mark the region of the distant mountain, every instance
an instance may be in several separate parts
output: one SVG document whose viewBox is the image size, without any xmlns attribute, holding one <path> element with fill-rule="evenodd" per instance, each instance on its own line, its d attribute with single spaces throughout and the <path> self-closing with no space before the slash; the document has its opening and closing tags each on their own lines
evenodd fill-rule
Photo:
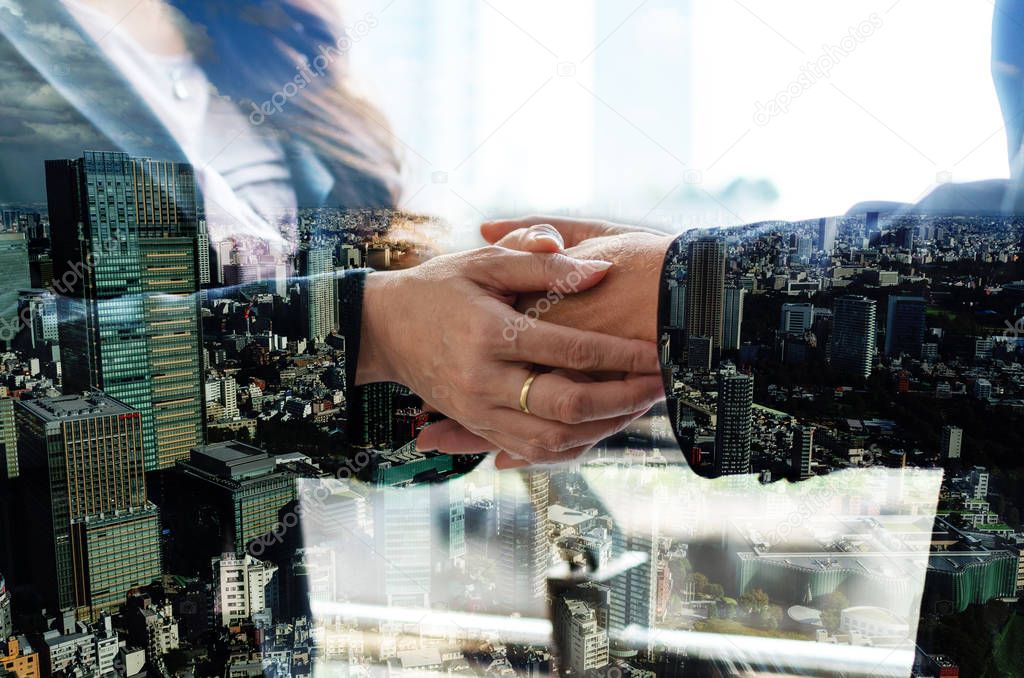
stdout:
<svg viewBox="0 0 1024 678">
<path fill-rule="evenodd" d="M 859 215 L 868 212 L 878 212 L 882 214 L 890 214 L 896 212 L 904 212 L 920 214 L 978 216 L 998 216 L 1003 214 L 1003 202 L 1008 184 L 1008 180 L 988 180 L 983 181 L 955 184 L 942 184 L 917 204 L 882 201 L 867 201 L 856 204 L 847 212 L 847 216 Z"/>
</svg>

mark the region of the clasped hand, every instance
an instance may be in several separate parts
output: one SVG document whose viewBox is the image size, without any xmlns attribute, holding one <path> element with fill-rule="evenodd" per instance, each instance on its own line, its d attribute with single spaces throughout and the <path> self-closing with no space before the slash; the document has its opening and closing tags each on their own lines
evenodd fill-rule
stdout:
<svg viewBox="0 0 1024 678">
<path fill-rule="evenodd" d="M 411 269 L 369 274 L 366 284 L 357 384 L 391 380 L 405 385 L 423 398 L 427 406 L 448 417 L 424 429 L 417 441 L 418 449 L 458 454 L 500 451 L 496 464 L 501 468 L 562 461 L 582 454 L 599 441 L 623 429 L 664 396 L 656 348 L 651 338 L 627 338 L 551 322 L 539 316 L 601 285 L 614 264 L 601 257 L 578 258 L 562 253 L 564 243 L 559 229 L 534 225 L 506 229 L 503 245 L 437 257 Z M 523 387 L 535 366 L 542 369 L 528 390 L 528 414 L 519 408 Z"/>
</svg>

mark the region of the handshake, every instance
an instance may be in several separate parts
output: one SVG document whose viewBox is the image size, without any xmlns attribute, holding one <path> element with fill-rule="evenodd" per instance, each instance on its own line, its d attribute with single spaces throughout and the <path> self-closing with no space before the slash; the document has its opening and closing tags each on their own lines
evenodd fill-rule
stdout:
<svg viewBox="0 0 1024 678">
<path fill-rule="evenodd" d="M 424 429 L 417 441 L 418 448 L 458 455 L 497 451 L 496 466 L 505 469 L 577 458 L 599 441 L 623 429 L 664 396 L 656 345 L 658 292 L 662 260 L 673 238 L 656 232 L 603 222 L 536 217 L 486 223 L 480 228 L 490 247 L 435 258 L 407 270 L 369 274 L 366 281 L 356 385 L 390 380 L 405 385 L 424 399 L 427 408 L 448 417 Z"/>
</svg>

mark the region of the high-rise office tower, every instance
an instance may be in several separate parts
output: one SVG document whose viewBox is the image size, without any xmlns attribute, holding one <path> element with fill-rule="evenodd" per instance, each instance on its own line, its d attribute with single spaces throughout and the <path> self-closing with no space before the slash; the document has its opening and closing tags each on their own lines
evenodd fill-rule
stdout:
<svg viewBox="0 0 1024 678">
<path fill-rule="evenodd" d="M 337 326 L 336 309 L 336 284 L 333 259 L 333 246 L 328 243 L 311 243 L 299 251 L 299 273 L 302 277 L 300 284 L 303 316 L 306 323 L 306 338 L 318 342 L 325 340 Z"/>
<path fill-rule="evenodd" d="M 352 423 L 350 427 L 355 437 L 352 444 L 382 450 L 393 450 L 395 445 L 394 430 L 395 402 L 399 386 L 393 383 L 380 382 L 354 388 L 353 396 L 346 395 L 348 415 Z"/>
<path fill-rule="evenodd" d="M 720 376 L 717 409 L 715 468 L 716 476 L 745 474 L 751 471 L 752 408 L 753 402 L 754 376 L 732 372 L 725 372 Z"/>
<path fill-rule="evenodd" d="M 502 474 L 497 476 L 498 544 L 497 570 L 499 603 L 503 610 L 527 615 L 543 612 L 546 595 L 546 578 L 550 562 L 549 527 L 548 516 L 550 475 L 544 471 L 525 471 L 520 473 Z"/>
<path fill-rule="evenodd" d="M 629 553 L 641 555 L 634 565 L 610 580 L 611 591 L 609 611 L 609 627 L 616 632 L 634 624 L 646 629 L 654 627 L 656 607 L 656 575 L 658 538 L 655 520 L 641 521 L 630 527 L 620 527 L 613 532 L 612 539 L 613 558 L 619 558 Z"/>
<path fill-rule="evenodd" d="M 379 555 L 382 561 L 376 568 L 380 578 L 377 590 L 383 596 L 381 602 L 389 606 L 430 607 L 432 559 L 432 535 L 435 517 L 431 512 L 430 484 L 391 488 L 372 495 L 374 514 L 374 553 Z"/>
<path fill-rule="evenodd" d="M 199 219 L 197 226 L 197 248 L 198 282 L 201 287 L 211 285 L 212 280 L 211 259 L 211 253 L 209 233 L 205 219 Z"/>
<path fill-rule="evenodd" d="M 866 379 L 872 372 L 876 347 L 876 322 L 877 310 L 875 301 L 861 296 L 846 296 L 835 299 L 833 329 L 830 350 L 830 358 L 833 365 L 838 370 L 862 377 Z"/>
<path fill-rule="evenodd" d="M 798 426 L 794 429 L 791 451 L 791 478 L 795 481 L 804 480 L 811 477 L 811 467 L 813 447 L 814 427 L 810 426 Z"/>
<path fill-rule="evenodd" d="M 18 311 L 18 291 L 31 286 L 31 279 L 27 241 L 24 234 L 16 232 L 0 233 L 0 341 L 9 346 L 21 327 Z"/>
<path fill-rule="evenodd" d="M 191 450 L 189 459 L 178 462 L 174 473 L 167 478 L 167 485 L 172 488 L 163 507 L 168 516 L 166 522 L 174 527 L 174 533 L 189 536 L 188 553 L 173 554 L 177 565 L 191 570 L 231 547 L 239 556 L 251 547 L 257 557 L 263 552 L 251 545 L 254 541 L 279 528 L 281 511 L 296 498 L 296 475 L 278 467 L 277 458 L 261 450 L 237 441 L 227 441 L 198 447 Z M 206 518 L 200 527 L 194 522 L 197 511 Z"/>
<path fill-rule="evenodd" d="M 138 410 L 141 415 L 146 471 L 168 468 L 202 442 L 201 341 L 198 318 L 197 227 L 202 216 L 196 200 L 196 188 L 192 166 L 108 152 L 86 152 L 81 159 L 46 161 L 46 180 L 56 276 L 67 288 L 58 290 L 61 359 L 65 393 L 97 388 Z"/>
<path fill-rule="evenodd" d="M 0 443 L 2 447 L 0 453 L 0 482 L 7 480 L 12 480 L 18 477 L 19 471 L 17 431 L 14 412 L 14 400 L 4 396 L 0 401 Z"/>
<path fill-rule="evenodd" d="M 887 356 L 907 355 L 915 358 L 920 357 L 925 331 L 925 318 L 927 305 L 925 299 L 921 297 L 901 296 L 890 296 L 888 302 L 886 326 L 885 351 Z"/>
<path fill-rule="evenodd" d="M 722 346 L 723 350 L 738 350 L 740 346 L 743 315 L 743 306 L 746 293 L 744 289 L 731 286 L 725 289 L 723 311 L 723 341 Z"/>
<path fill-rule="evenodd" d="M 955 426 L 947 425 L 942 428 L 940 439 L 940 452 L 942 461 L 949 461 L 961 457 L 963 439 L 963 429 Z"/>
<path fill-rule="evenodd" d="M 85 395 L 72 395 L 18 402 L 15 407 L 19 433 L 19 456 L 26 497 L 40 505 L 26 506 L 27 535 L 39 542 L 26 549 L 37 559 L 33 567 L 40 593 L 52 597 L 61 610 L 73 610 L 79 619 L 94 620 L 101 610 L 114 611 L 124 604 L 128 590 L 146 585 L 161 574 L 159 514 L 156 507 L 147 500 L 142 443 L 141 414 L 117 400 L 96 392 Z"/>
<path fill-rule="evenodd" d="M 780 331 L 786 334 L 801 335 L 810 330 L 813 324 L 814 310 L 813 304 L 805 303 L 786 303 L 782 305 L 780 325 Z"/>
<path fill-rule="evenodd" d="M 812 250 L 812 241 L 809 237 L 796 236 L 795 251 L 796 261 L 802 264 L 807 264 L 811 258 Z"/>
<path fill-rule="evenodd" d="M 713 355 L 719 355 L 722 346 L 723 332 L 723 311 L 725 264 L 726 260 L 724 243 L 720 240 L 711 238 L 702 238 L 689 244 L 688 255 L 688 276 L 686 286 L 686 329 L 689 336 L 707 337 L 711 339 Z"/>
<path fill-rule="evenodd" d="M 827 254 L 831 254 L 835 249 L 838 232 L 838 217 L 829 217 L 820 219 L 819 224 L 819 235 L 818 242 L 819 248 Z"/>
<path fill-rule="evenodd" d="M 669 327 L 676 329 L 683 329 L 686 325 L 686 300 L 687 288 L 686 284 L 679 283 L 675 284 L 670 284 L 670 290 Z"/>
<path fill-rule="evenodd" d="M 18 576 L 17 543 L 14 530 L 20 518 L 16 496 L 17 488 L 16 479 L 19 475 L 19 467 L 16 423 L 14 413 L 14 399 L 0 397 L 0 572 Z M 7 637 L 0 633 L 0 643 Z"/>
</svg>

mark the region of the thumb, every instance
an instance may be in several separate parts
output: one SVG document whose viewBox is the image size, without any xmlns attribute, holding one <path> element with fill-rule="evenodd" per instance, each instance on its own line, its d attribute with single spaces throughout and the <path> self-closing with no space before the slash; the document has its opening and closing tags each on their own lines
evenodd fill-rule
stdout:
<svg viewBox="0 0 1024 678">
<path fill-rule="evenodd" d="M 565 218 L 545 216 L 530 216 L 525 218 L 498 220 L 482 223 L 480 227 L 481 234 L 488 243 L 496 243 L 517 230 L 541 225 L 551 228 L 559 233 L 566 247 L 572 247 L 591 238 L 644 229 L 612 224 L 601 220 Z"/>
<path fill-rule="evenodd" d="M 561 252 L 564 248 L 562 236 L 554 227 L 548 224 L 539 224 L 530 227 L 517 229 L 504 236 L 496 244 L 502 247 L 515 250 L 538 253 L 546 253 Z"/>
<path fill-rule="evenodd" d="M 586 259 L 577 259 L 561 254 L 537 254 L 503 249 L 498 255 L 474 258 L 465 275 L 472 280 L 503 294 L 548 291 L 557 291 L 562 294 L 572 294 L 587 290 L 599 283 L 612 266 L 611 262 Z"/>
</svg>

